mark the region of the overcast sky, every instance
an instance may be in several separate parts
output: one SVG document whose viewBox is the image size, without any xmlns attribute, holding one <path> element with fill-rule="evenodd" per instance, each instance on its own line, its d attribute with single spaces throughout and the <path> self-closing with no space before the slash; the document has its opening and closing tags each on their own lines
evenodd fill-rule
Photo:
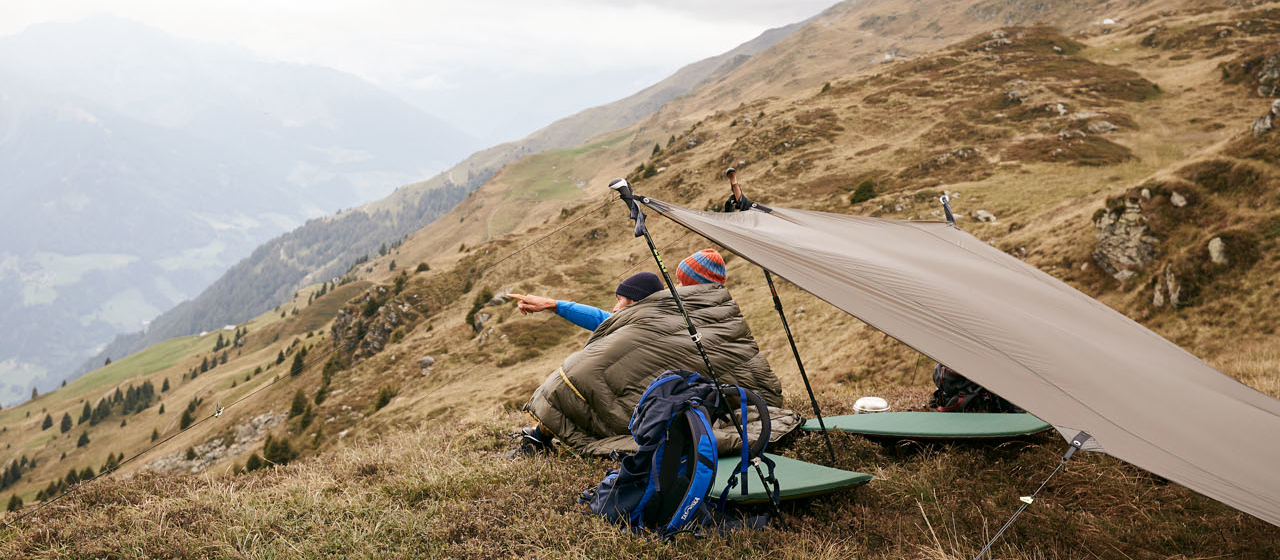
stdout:
<svg viewBox="0 0 1280 560">
<path fill-rule="evenodd" d="M 0 1 L 0 36 L 18 33 L 33 23 L 77 20 L 104 13 L 138 21 L 183 37 L 244 47 L 269 59 L 322 65 L 354 73 L 397 93 L 475 135 L 496 140 L 511 140 L 532 131 L 529 122 L 513 123 L 508 121 L 558 117 L 625 96 L 661 79 L 685 64 L 726 51 L 768 29 L 799 21 L 819 13 L 836 0 L 642 1 L 597 0 L 428 2 L 404 0 L 345 1 L 329 0 L 83 0 L 49 1 Z"/>
</svg>

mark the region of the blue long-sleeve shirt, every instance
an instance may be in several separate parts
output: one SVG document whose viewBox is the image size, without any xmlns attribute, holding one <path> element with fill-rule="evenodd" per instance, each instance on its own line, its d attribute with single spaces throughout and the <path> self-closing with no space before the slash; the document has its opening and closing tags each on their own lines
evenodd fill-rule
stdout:
<svg viewBox="0 0 1280 560">
<path fill-rule="evenodd" d="M 593 331 L 605 320 L 610 317 L 611 313 L 591 306 L 570 301 L 558 300 L 555 311 L 557 315 L 580 327 Z"/>
</svg>

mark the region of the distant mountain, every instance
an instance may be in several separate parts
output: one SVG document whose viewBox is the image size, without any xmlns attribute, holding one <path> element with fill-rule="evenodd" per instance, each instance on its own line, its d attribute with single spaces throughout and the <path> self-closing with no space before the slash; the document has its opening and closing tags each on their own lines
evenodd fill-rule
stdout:
<svg viewBox="0 0 1280 560">
<path fill-rule="evenodd" d="M 184 40 L 130 21 L 101 17 L 76 23 L 35 25 L 17 35 L 0 39 L 0 205 L 0 404 L 28 397 L 32 386 L 49 389 L 117 334 L 136 331 L 160 313 L 198 293 L 261 242 L 316 217 L 387 195 L 394 187 L 428 176 L 473 150 L 475 140 L 356 76 L 318 67 L 268 62 L 240 50 Z"/>
<path fill-rule="evenodd" d="M 385 198 L 339 216 L 315 220 L 289 234 L 273 239 L 240 263 L 197 298 L 158 317 L 146 332 L 119 337 L 101 353 L 81 366 L 82 373 L 102 364 L 105 357 L 126 355 L 168 339 L 239 322 L 271 308 L 302 285 L 332 278 L 346 269 L 353 261 L 374 251 L 381 243 L 395 240 L 426 225 L 489 179 L 503 166 L 531 153 L 579 145 L 592 137 L 636 123 L 665 104 L 728 71 L 806 25 L 802 22 L 770 30 L 724 54 L 686 65 L 671 76 L 628 97 L 563 118 L 518 141 L 505 143 L 475 153 L 460 163 L 426 181 L 404 186 Z M 366 224 L 361 228 L 352 228 L 355 223 Z"/>
</svg>

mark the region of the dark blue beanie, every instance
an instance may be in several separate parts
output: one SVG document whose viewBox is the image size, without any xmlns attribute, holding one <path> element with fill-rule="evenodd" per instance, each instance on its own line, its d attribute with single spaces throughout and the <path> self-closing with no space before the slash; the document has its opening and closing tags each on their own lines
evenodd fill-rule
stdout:
<svg viewBox="0 0 1280 560">
<path fill-rule="evenodd" d="M 615 293 L 634 301 L 639 301 L 652 294 L 664 289 L 664 285 L 661 279 L 655 274 L 651 272 L 639 272 L 627 278 L 620 283 Z"/>
</svg>

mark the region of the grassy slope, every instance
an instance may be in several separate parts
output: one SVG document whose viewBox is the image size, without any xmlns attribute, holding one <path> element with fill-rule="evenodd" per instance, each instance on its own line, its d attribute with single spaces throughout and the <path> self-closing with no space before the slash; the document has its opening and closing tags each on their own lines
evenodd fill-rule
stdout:
<svg viewBox="0 0 1280 560">
<path fill-rule="evenodd" d="M 506 461 L 506 433 L 527 420 L 515 409 L 586 333 L 558 327 L 557 318 L 519 316 L 508 306 L 492 308 L 494 331 L 482 342 L 462 321 L 472 296 L 447 297 L 464 280 L 475 287 L 510 287 L 603 305 L 618 277 L 653 266 L 631 235 L 620 203 L 599 208 L 605 179 L 648 159 L 653 143 L 634 131 L 638 139 L 511 166 L 447 217 L 370 266 L 369 280 L 390 281 L 389 265 L 430 260 L 433 272 L 413 276 L 403 296 L 426 316 L 400 342 L 338 374 L 318 428 L 293 438 L 324 457 L 271 472 L 225 478 L 144 476 L 98 485 L 31 529 L 0 532 L 0 550 L 13 554 L 94 556 L 118 550 L 182 557 L 287 557 L 415 555 L 430 557 L 683 557 L 771 555 L 785 557 L 969 557 L 1057 461 L 1062 441 L 1047 436 L 999 447 L 899 448 L 839 437 L 840 466 L 878 475 L 867 488 L 788 506 L 789 529 L 665 545 L 625 535 L 577 512 L 571 497 L 598 480 L 607 463 L 566 457 Z M 749 194 L 793 206 L 917 219 L 937 219 L 930 199 L 941 189 L 959 193 L 954 204 L 964 214 L 982 208 L 1000 216 L 994 225 L 962 220 L 965 229 L 1024 258 L 1157 330 L 1229 374 L 1274 397 L 1280 394 L 1273 329 L 1280 324 L 1274 237 L 1263 238 L 1263 256 L 1255 265 L 1209 282 L 1205 302 L 1178 310 L 1153 310 L 1144 276 L 1121 285 L 1088 266 L 1094 241 L 1090 218 L 1108 199 L 1147 182 L 1175 176 L 1187 164 L 1220 153 L 1267 104 L 1241 87 L 1221 83 L 1216 66 L 1276 36 L 1238 37 L 1225 52 L 1219 43 L 1153 50 L 1140 44 L 1148 27 L 1189 28 L 1243 17 L 1239 9 L 1202 13 L 1178 12 L 1106 35 L 1088 37 L 1068 68 L 1035 31 L 1004 53 L 980 50 L 986 36 L 948 52 L 886 66 L 877 75 L 832 76 L 832 89 L 759 100 L 731 110 L 711 111 L 652 162 L 668 170 L 637 185 L 641 193 L 700 207 L 724 192 L 720 169 L 740 161 Z M 1001 557 L 1276 557 L 1277 529 L 1105 456 L 1083 455 L 1056 479 L 997 549 Z M 840 413 L 860 394 L 881 394 L 902 409 L 924 401 L 929 367 L 914 353 L 785 283 L 780 287 L 825 412 Z M 1014 79 L 1025 80 L 1029 107 L 1058 102 L 1104 113 L 1123 127 L 1104 138 L 1133 153 L 1134 159 L 1097 167 L 1056 160 L 1035 141 L 1053 137 L 1067 121 L 1051 116 L 996 116 L 984 103 Z M 729 258 L 730 286 L 797 409 L 807 408 L 798 376 L 758 273 L 747 262 Z M 527 204 L 527 218 L 492 231 L 484 218 L 511 202 L 512 193 L 568 168 L 587 184 L 582 201 Z M 1216 228 L 1254 225 L 1279 207 L 1273 183 L 1256 209 L 1238 198 L 1206 198 L 1232 209 Z M 656 217 L 650 226 L 669 261 L 706 244 Z M 314 369 L 266 393 L 279 411 L 295 388 L 314 391 L 320 373 Z M 1160 84 L 1158 95 L 1121 96 L 1106 91 L 1115 78 Z M 847 188 L 866 177 L 877 179 L 879 197 L 850 208 Z M 820 441 L 805 436 L 783 452 L 824 463 Z M 399 386 L 401 396 L 371 415 L 367 405 L 381 385 Z M 972 146 L 981 156 L 936 166 L 937 156 Z M 257 350 L 246 366 L 269 361 L 288 335 Z M 422 378 L 413 358 L 427 353 L 439 360 L 430 375 Z M 346 429 L 359 444 L 330 447 Z M 196 380 L 225 384 L 236 372 Z M 532 248 L 498 264 L 498 259 L 534 242 Z M 1280 170 L 1265 162 L 1257 164 L 1274 179 Z M 1165 232 L 1171 240 L 1188 234 L 1176 227 Z M 1124 152 L 1104 144 L 1103 157 Z"/>
</svg>

